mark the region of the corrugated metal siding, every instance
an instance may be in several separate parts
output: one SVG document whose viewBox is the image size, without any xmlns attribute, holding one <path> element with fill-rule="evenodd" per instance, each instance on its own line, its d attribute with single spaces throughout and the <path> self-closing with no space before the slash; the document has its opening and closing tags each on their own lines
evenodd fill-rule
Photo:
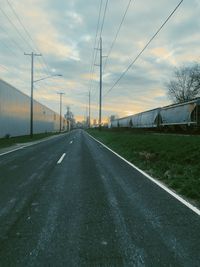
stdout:
<svg viewBox="0 0 200 267">
<path fill-rule="evenodd" d="M 111 122 L 111 127 L 114 128 L 118 127 L 118 119 L 114 120 Z"/>
<path fill-rule="evenodd" d="M 146 112 L 140 113 L 132 116 L 132 127 L 139 128 L 148 128 L 157 127 L 157 123 L 155 121 L 159 113 L 160 109 L 160 108 L 152 110 Z"/>
<path fill-rule="evenodd" d="M 180 105 L 164 108 L 162 109 L 160 115 L 161 113 L 162 121 L 162 125 L 179 124 L 188 124 L 192 122 L 191 117 L 192 112 L 194 109 L 196 105 L 196 103 L 188 103 Z"/>
<path fill-rule="evenodd" d="M 158 126 L 173 125 L 189 125 L 191 124 L 196 125 L 200 125 L 200 97 L 191 101 L 185 103 L 175 104 L 161 108 L 159 108 L 140 113 L 127 117 L 118 119 L 111 122 L 111 127 L 121 127 L 144 128 L 153 128 Z M 129 123 L 131 119 L 132 123 Z"/>
<path fill-rule="evenodd" d="M 18 90 L 4 81 L 0 80 L 0 137 L 4 137 L 7 133 L 8 135 L 13 136 L 28 135 L 30 132 L 30 97 L 29 97 Z M 60 120 L 60 116 L 50 109 L 36 101 L 34 101 L 33 110 L 34 108 L 33 117 L 33 133 L 39 133 L 59 131 Z"/>
<path fill-rule="evenodd" d="M 157 127 L 157 124 L 156 119 L 159 114 L 160 110 L 160 108 L 159 108 L 152 110 L 136 114 L 128 117 L 117 119 L 111 122 L 111 127 L 124 127 L 141 128 L 148 128 Z"/>
<path fill-rule="evenodd" d="M 130 127 L 129 124 L 130 119 L 126 117 L 124 118 L 122 118 L 118 120 L 119 122 L 119 126 L 122 127 Z"/>
</svg>

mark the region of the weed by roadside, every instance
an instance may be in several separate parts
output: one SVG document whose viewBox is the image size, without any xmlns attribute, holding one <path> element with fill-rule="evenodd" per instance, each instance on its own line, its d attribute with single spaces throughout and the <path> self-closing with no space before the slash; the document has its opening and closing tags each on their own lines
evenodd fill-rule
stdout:
<svg viewBox="0 0 200 267">
<path fill-rule="evenodd" d="M 200 205 L 200 164 L 199 160 L 200 150 L 200 136 L 172 135 L 156 134 L 144 132 L 136 133 L 129 131 L 120 132 L 114 131 L 105 131 L 89 130 L 89 133 L 110 147 L 115 151 L 134 164 L 154 177 L 162 181 L 180 194 L 192 200 L 197 201 L 197 204 Z"/>
</svg>

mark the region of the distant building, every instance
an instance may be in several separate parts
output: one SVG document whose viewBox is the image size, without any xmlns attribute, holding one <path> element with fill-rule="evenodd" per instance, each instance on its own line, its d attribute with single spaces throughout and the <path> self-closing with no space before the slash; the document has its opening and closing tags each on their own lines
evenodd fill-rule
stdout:
<svg viewBox="0 0 200 267">
<path fill-rule="evenodd" d="M 90 126 L 89 117 L 88 115 L 86 118 L 86 126 L 89 127 Z"/>
<path fill-rule="evenodd" d="M 67 107 L 67 111 L 65 115 L 63 116 L 66 118 L 67 122 L 67 129 L 69 130 L 75 128 L 76 124 L 76 122 L 74 118 L 74 114 L 70 111 L 70 107 L 68 105 Z"/>
<path fill-rule="evenodd" d="M 98 126 L 97 119 L 95 119 L 94 118 L 92 127 L 94 128 Z"/>
</svg>

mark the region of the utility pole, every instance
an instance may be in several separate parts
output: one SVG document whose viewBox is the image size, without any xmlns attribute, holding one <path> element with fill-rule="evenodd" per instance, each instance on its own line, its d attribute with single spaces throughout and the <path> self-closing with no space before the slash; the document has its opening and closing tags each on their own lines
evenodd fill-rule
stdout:
<svg viewBox="0 0 200 267">
<path fill-rule="evenodd" d="M 24 53 L 24 55 L 29 56 L 31 56 L 31 95 L 30 110 L 30 136 L 32 139 L 33 135 L 33 92 L 34 76 L 34 56 L 43 56 L 40 54 L 36 54 L 32 52 L 33 53 Z"/>
<path fill-rule="evenodd" d="M 89 127 L 88 126 L 88 108 L 86 103 L 85 108 L 85 128 Z"/>
<path fill-rule="evenodd" d="M 60 131 L 61 133 L 62 125 L 62 95 L 63 95 L 65 94 L 61 92 L 57 93 L 60 95 Z"/>
<path fill-rule="evenodd" d="M 99 129 L 101 132 L 102 116 L 102 66 L 103 68 L 102 63 L 102 59 L 103 57 L 107 57 L 108 56 L 103 56 L 102 53 L 102 37 L 100 37 L 100 48 L 97 48 L 95 49 L 100 51 L 100 65 L 95 64 L 95 65 L 100 67 L 100 83 L 99 98 Z"/>
<path fill-rule="evenodd" d="M 90 104 L 91 100 L 91 94 L 89 90 L 89 115 L 88 122 L 89 120 L 88 125 L 89 129 L 90 127 L 90 118 L 91 120 L 90 115 L 90 106 L 91 102 Z"/>
<path fill-rule="evenodd" d="M 102 37 L 100 37 L 100 88 L 99 103 L 99 130 L 101 130 L 101 124 L 102 108 Z"/>
</svg>

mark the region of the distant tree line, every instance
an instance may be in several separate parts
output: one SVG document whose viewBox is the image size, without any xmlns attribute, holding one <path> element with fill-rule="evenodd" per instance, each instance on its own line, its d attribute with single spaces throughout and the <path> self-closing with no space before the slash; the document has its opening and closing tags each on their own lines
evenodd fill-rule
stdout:
<svg viewBox="0 0 200 267">
<path fill-rule="evenodd" d="M 200 64 L 196 63 L 194 63 L 190 66 L 182 66 L 174 70 L 173 77 L 166 85 L 168 92 L 169 97 L 173 102 L 177 103 L 181 103 L 187 101 L 189 101 L 199 96 L 200 96 Z"/>
</svg>

